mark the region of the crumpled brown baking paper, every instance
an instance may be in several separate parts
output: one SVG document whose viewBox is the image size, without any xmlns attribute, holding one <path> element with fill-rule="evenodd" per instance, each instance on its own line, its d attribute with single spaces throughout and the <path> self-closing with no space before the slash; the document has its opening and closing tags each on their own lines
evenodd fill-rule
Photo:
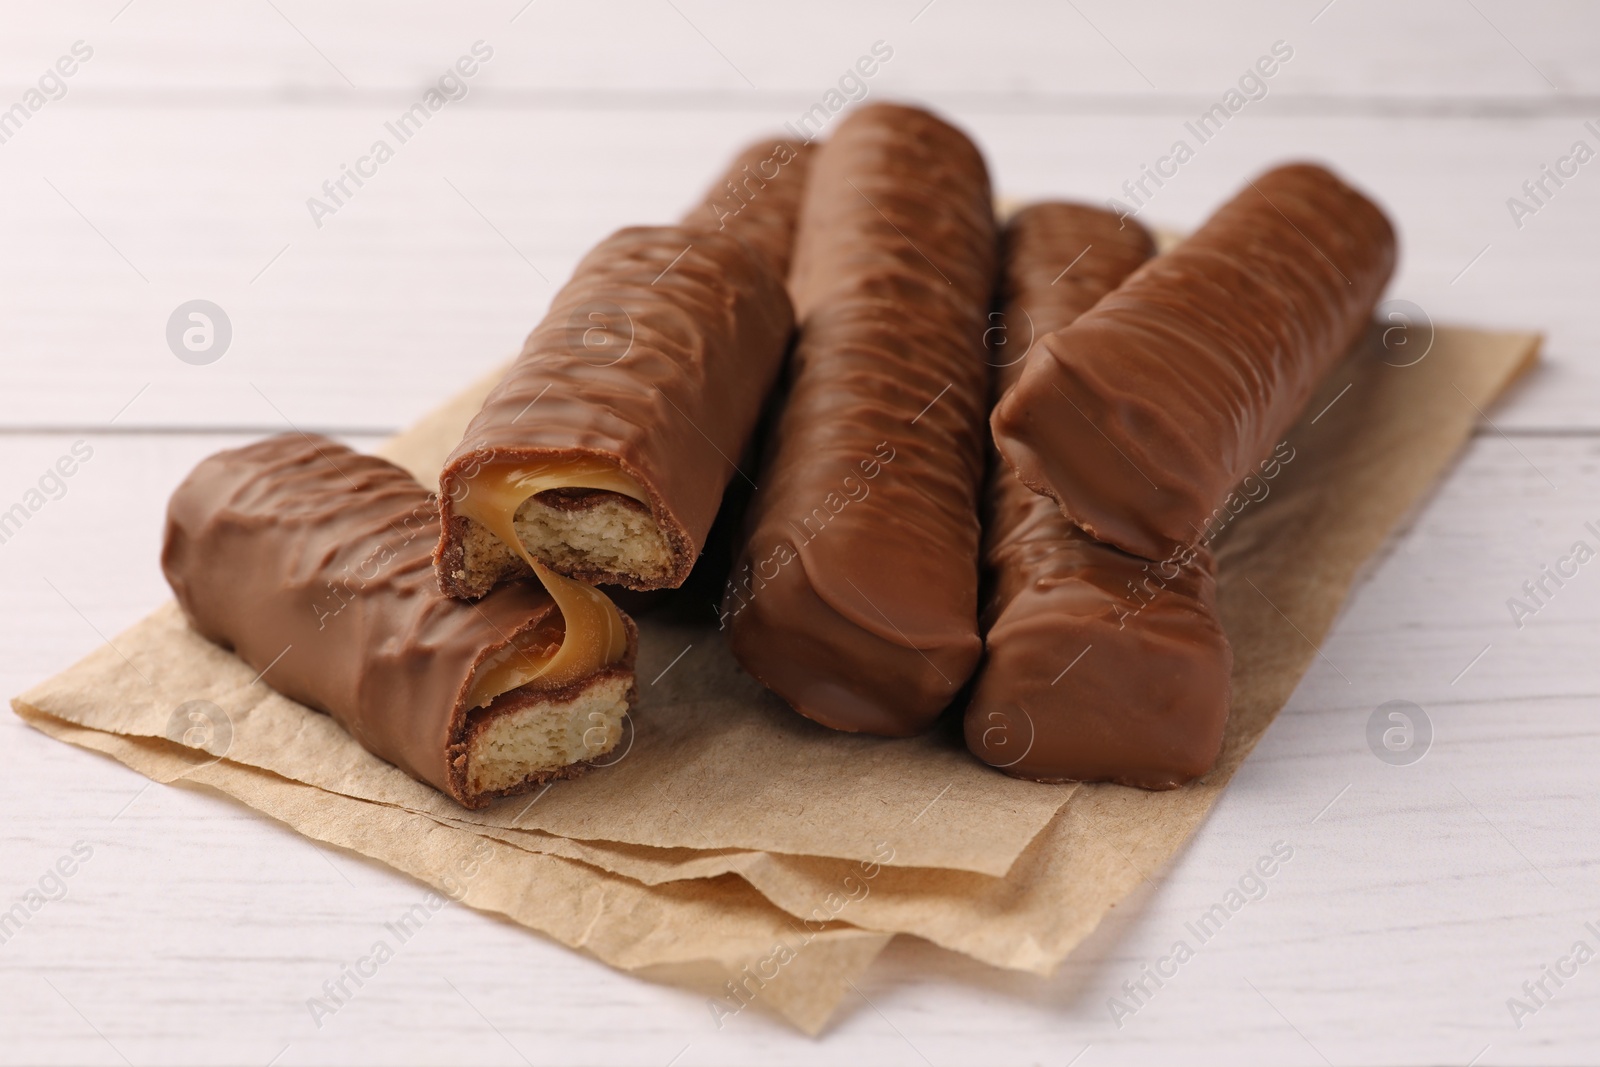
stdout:
<svg viewBox="0 0 1600 1067">
<path fill-rule="evenodd" d="M 740 671 L 713 631 L 641 621 L 640 706 L 609 767 L 473 812 L 366 752 L 332 720 L 274 693 L 243 661 L 194 634 L 171 601 L 75 666 L 20 698 L 50 714 L 77 724 L 135 736 L 172 738 L 173 710 L 190 701 L 210 701 L 227 716 L 230 760 L 352 797 L 482 826 L 534 828 L 567 837 L 695 849 L 739 848 L 859 859 L 872 856 L 880 841 L 893 841 L 892 863 L 1003 874 L 1072 790 L 1007 779 L 932 736 L 906 743 L 837 733 L 793 715 Z M 663 677 L 660 672 L 689 645 L 694 645 Z"/>
<path fill-rule="evenodd" d="M 1360 572 L 1436 481 L 1494 398 L 1537 358 L 1537 336 L 1384 322 L 1330 379 L 1287 439 L 1295 454 L 1261 497 L 1243 506 L 1218 545 L 1220 605 L 1235 652 L 1234 703 L 1219 767 L 1202 782 L 1163 794 L 1106 785 L 1048 787 L 1010 781 L 969 761 L 948 730 L 911 741 L 883 741 L 825 732 L 785 711 L 738 672 L 711 627 L 671 627 L 646 620 L 640 677 L 645 697 L 630 750 L 604 771 L 480 813 L 466 812 L 364 753 L 328 720 L 271 694 L 237 660 L 192 635 L 169 604 L 69 670 L 12 702 L 30 721 L 65 739 L 123 756 L 159 742 L 118 739 L 100 730 L 151 738 L 171 736 L 170 713 L 181 701 L 207 699 L 225 709 L 232 735 L 226 759 L 192 775 L 317 837 L 333 831 L 284 816 L 288 801 L 266 799 L 262 782 L 343 795 L 337 809 L 363 828 L 341 824 L 339 843 L 412 871 L 386 828 L 418 819 L 540 859 L 541 910 L 481 903 L 562 940 L 574 924 L 614 921 L 581 908 L 600 885 L 628 884 L 665 917 L 685 888 L 747 884 L 789 915 L 883 934 L 911 933 L 998 966 L 1049 974 L 1111 907 L 1174 854 L 1292 693 Z M 713 976 L 730 972 L 726 949 L 738 936 L 675 912 L 650 931 L 653 969 L 678 964 Z M 491 382 L 485 380 L 390 444 L 385 453 L 428 482 Z M 768 1003 L 807 1029 L 814 1028 L 876 948 L 852 942 L 835 956 L 811 952 L 805 976 L 815 999 L 796 1009 L 774 996 Z M 646 967 L 640 956 L 583 946 L 620 967 Z M 618 917 L 618 944 L 637 935 Z"/>
</svg>

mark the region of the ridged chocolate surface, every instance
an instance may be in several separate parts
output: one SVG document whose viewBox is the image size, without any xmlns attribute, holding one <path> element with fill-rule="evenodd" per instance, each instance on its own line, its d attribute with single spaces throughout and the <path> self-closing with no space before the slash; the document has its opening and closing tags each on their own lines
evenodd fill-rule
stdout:
<svg viewBox="0 0 1600 1067">
<path fill-rule="evenodd" d="M 601 457 L 614 463 L 644 487 L 653 519 L 662 528 L 673 550 L 675 569 L 664 582 L 642 585 L 625 574 L 580 574 L 588 582 L 642 587 L 677 586 L 688 575 L 782 363 L 794 322 L 788 296 L 760 253 L 737 238 L 692 226 L 624 228 L 601 242 L 581 261 L 505 377 L 488 397 L 443 468 L 441 492 L 447 537 L 440 544 L 438 573 L 443 588 L 454 593 L 452 553 L 461 533 L 451 502 L 466 491 L 460 480 L 485 462 Z"/>
<path fill-rule="evenodd" d="M 982 337 L 995 279 L 997 252 L 988 178 L 980 153 L 962 133 L 922 110 L 879 104 L 855 111 L 815 154 L 802 208 L 790 285 L 800 322 L 787 399 L 774 431 L 749 516 L 747 540 L 723 604 L 732 649 L 746 669 L 801 713 L 834 728 L 903 736 L 925 728 L 969 677 L 982 650 L 976 627 L 978 528 L 976 505 L 983 471 L 988 369 Z"/>
<path fill-rule="evenodd" d="M 700 203 L 683 217 L 682 226 L 726 232 L 745 241 L 763 257 L 776 277 L 786 279 L 790 266 L 797 220 L 814 146 L 774 136 L 750 143 L 730 163 L 723 174 L 708 187 Z"/>
<path fill-rule="evenodd" d="M 1396 242 L 1391 225 L 1375 205 L 1322 167 L 1296 163 L 1257 177 L 1178 248 L 1146 264 L 1120 288 L 1069 327 L 1042 339 L 1022 378 L 995 409 L 992 424 L 997 445 L 1025 483 L 1057 500 L 1065 514 L 1099 538 L 1140 556 L 1161 561 L 1204 536 L 1207 519 L 1298 418 L 1316 386 L 1361 333 L 1395 266 Z"/>
<path fill-rule="evenodd" d="M 525 632 L 560 625 L 560 614 L 537 582 L 503 586 L 472 605 L 447 598 L 438 589 L 430 561 L 439 526 L 434 497 L 404 471 L 380 458 L 359 454 L 326 438 L 284 434 L 205 459 L 181 484 L 170 500 L 161 566 L 184 612 L 200 634 L 238 654 L 278 692 L 332 716 L 368 750 L 471 807 L 489 799 L 467 793 L 464 776 L 468 686 L 477 664 Z M 515 691 L 473 716 L 474 721 L 517 706 Z M 631 672 L 637 642 L 631 638 L 627 660 L 615 669 Z"/>
<path fill-rule="evenodd" d="M 1016 776 L 1044 780 L 1107 780 L 1149 788 L 1168 788 L 1206 772 L 1217 756 L 1230 704 L 1231 651 L 1216 615 L 1214 562 L 1201 547 L 1185 563 L 1154 564 L 1095 540 L 1064 517 L 1054 502 L 1023 485 L 997 455 L 991 457 L 984 542 L 986 656 L 965 715 L 966 743 L 977 757 Z M 1050 202 L 1024 209 L 1011 220 L 1004 235 L 1003 330 L 990 330 L 998 397 L 1025 372 L 1029 342 L 1068 325 L 1114 289 L 1153 254 L 1153 244 L 1143 228 L 1100 209 Z"/>
</svg>

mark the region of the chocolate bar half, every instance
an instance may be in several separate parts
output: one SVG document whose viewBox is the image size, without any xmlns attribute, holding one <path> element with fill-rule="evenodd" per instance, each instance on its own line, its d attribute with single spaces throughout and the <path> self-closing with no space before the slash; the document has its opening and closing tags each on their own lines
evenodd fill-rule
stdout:
<svg viewBox="0 0 1600 1067">
<path fill-rule="evenodd" d="M 505 580 L 527 576 L 538 565 L 580 581 L 643 590 L 682 585 L 696 560 L 730 479 L 749 476 L 739 465 L 785 354 L 794 321 L 788 296 L 764 255 L 738 237 L 696 226 L 624 228 L 603 241 L 584 258 L 449 457 L 439 478 L 443 525 L 435 561 L 440 587 L 454 598 L 478 598 Z"/>
<path fill-rule="evenodd" d="M 448 598 L 439 591 L 430 559 L 439 531 L 437 502 L 409 474 L 383 459 L 354 452 L 328 439 L 295 434 L 275 437 L 204 459 L 179 487 L 170 500 L 161 565 L 181 607 L 198 633 L 239 655 L 267 686 L 309 707 L 328 713 L 368 750 L 473 809 L 552 779 L 571 777 L 616 746 L 635 695 L 637 630 L 602 593 L 566 579 L 506 586 L 472 604 Z"/>
</svg>

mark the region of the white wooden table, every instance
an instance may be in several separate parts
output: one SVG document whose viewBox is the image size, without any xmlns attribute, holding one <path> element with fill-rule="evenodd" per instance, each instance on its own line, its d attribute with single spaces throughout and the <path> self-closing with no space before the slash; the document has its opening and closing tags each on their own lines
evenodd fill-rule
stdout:
<svg viewBox="0 0 1600 1067">
<path fill-rule="evenodd" d="M 1168 3 L 829 0 L 781 7 L 689 0 L 311 4 L 305 0 L 87 0 L 0 11 L 0 112 L 18 100 L 77 42 L 92 50 L 0 144 L 0 511 L 21 500 L 78 440 L 93 453 L 0 549 L 0 688 L 9 696 L 72 662 L 165 598 L 156 555 L 166 494 L 208 452 L 293 424 L 370 445 L 515 348 L 583 249 L 616 225 L 675 217 L 737 143 L 805 113 L 878 40 L 893 48 L 865 92 L 932 103 L 973 131 L 1005 194 L 1106 199 L 1157 157 L 1278 40 L 1294 55 L 1144 208 L 1144 220 L 1188 228 L 1254 170 L 1286 156 L 1322 156 L 1381 197 L 1403 229 L 1404 264 L 1392 290 L 1441 320 L 1547 331 L 1546 364 L 1511 396 L 1349 604 L 1318 663 L 1193 842 L 1048 981 L 992 971 L 909 940 L 895 943 L 818 1041 L 750 1012 L 718 1032 L 700 997 L 619 974 L 492 917 L 450 907 L 320 1030 L 305 1003 L 424 889 L 363 858 L 320 847 L 211 794 L 165 787 L 1 717 L 0 907 L 41 885 L 54 899 L 0 946 L 0 1061 L 8 1063 L 1080 1063 L 1594 1063 L 1600 1056 L 1600 960 L 1587 963 L 1520 1020 L 1507 1003 L 1600 927 L 1599 562 L 1585 567 L 1518 628 L 1506 604 L 1600 520 L 1599 160 L 1584 165 L 1517 226 L 1505 202 L 1582 140 L 1600 150 L 1600 14 L 1592 4 L 1469 0 Z M 1106 1004 L 1278 840 L 1296 851 L 1255 902 L 1119 1029 Z M 319 227 L 306 205 L 479 40 L 493 57 Z M 1371 710 L 1395 698 L 1425 707 L 1436 736 L 1420 763 L 1391 767 L 1364 739 Z M 227 352 L 207 366 L 177 360 L 164 336 L 172 310 L 196 297 L 222 306 L 234 332 Z"/>
</svg>

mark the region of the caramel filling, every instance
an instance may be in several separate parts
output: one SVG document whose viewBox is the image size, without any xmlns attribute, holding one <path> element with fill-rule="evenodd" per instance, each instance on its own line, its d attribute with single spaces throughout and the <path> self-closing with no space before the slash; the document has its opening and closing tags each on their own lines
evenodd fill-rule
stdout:
<svg viewBox="0 0 1600 1067">
<path fill-rule="evenodd" d="M 474 677 L 468 700 L 468 708 L 485 707 L 498 696 L 536 680 L 543 674 L 564 643 L 565 629 L 561 619 L 551 619 L 532 631 L 518 636 L 507 646 L 481 664 Z"/>
<path fill-rule="evenodd" d="M 601 460 L 583 459 L 565 462 L 538 462 L 485 465 L 467 480 L 456 510 L 481 524 L 525 559 L 553 599 L 562 617 L 560 626 L 542 627 L 515 640 L 505 654 L 479 668 L 469 698 L 469 707 L 482 707 L 505 692 L 537 681 L 542 688 L 554 688 L 582 679 L 615 662 L 625 654 L 627 638 L 620 612 L 605 594 L 585 584 L 557 574 L 533 558 L 516 533 L 515 516 L 522 504 L 534 495 L 551 489 L 582 488 L 615 492 L 643 502 L 643 492 L 634 480 Z"/>
</svg>

